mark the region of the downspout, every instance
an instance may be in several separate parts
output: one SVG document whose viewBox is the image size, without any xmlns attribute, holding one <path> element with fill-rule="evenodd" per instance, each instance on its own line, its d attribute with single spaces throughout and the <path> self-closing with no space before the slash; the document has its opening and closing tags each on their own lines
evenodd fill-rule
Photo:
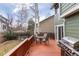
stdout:
<svg viewBox="0 0 79 59">
<path fill-rule="evenodd" d="M 56 23 L 55 19 L 56 21 L 56 12 L 55 12 L 54 21 L 54 28 L 55 40 L 56 38 L 56 26 L 55 21 Z M 54 10 L 55 11 L 55 8 Z"/>
</svg>

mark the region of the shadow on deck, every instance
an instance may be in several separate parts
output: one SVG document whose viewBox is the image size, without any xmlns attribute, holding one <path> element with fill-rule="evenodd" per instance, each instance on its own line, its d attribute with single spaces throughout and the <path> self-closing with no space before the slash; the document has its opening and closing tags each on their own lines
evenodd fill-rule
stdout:
<svg viewBox="0 0 79 59">
<path fill-rule="evenodd" d="M 5 56 L 60 56 L 61 54 L 61 50 L 58 46 L 56 41 L 52 39 L 49 39 L 49 42 L 46 46 L 43 42 L 42 44 L 38 43 L 36 44 L 32 35 L 29 39 L 28 37 L 28 41 L 27 39 L 25 40 L 16 47 L 6 54 Z"/>
</svg>

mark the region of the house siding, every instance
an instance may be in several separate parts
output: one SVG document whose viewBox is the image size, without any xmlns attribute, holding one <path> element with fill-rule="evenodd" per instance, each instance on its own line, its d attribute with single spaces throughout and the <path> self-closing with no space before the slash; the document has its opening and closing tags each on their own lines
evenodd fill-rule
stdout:
<svg viewBox="0 0 79 59">
<path fill-rule="evenodd" d="M 4 33 L 7 29 L 7 19 L 1 15 L 0 16 L 0 43 L 6 40 L 5 39 L 3 36 L 4 36 Z M 5 27 L 5 28 L 4 29 L 4 27 Z"/>
<path fill-rule="evenodd" d="M 46 19 L 40 22 L 40 27 L 39 25 L 40 31 L 41 32 L 54 32 L 54 16 L 50 16 L 52 17 L 49 17 Z"/>
<path fill-rule="evenodd" d="M 60 15 L 64 14 L 65 13 L 74 7 L 77 3 L 61 3 L 60 6 Z"/>
<path fill-rule="evenodd" d="M 60 3 L 59 6 L 58 10 L 59 8 L 60 9 L 59 13 L 58 11 L 55 13 L 55 19 L 54 17 L 55 22 L 54 20 L 55 26 L 55 31 L 56 39 L 58 40 L 57 36 L 58 37 L 59 37 L 58 34 L 58 26 L 63 24 L 64 26 L 63 30 L 64 29 L 63 33 L 64 31 L 64 36 L 73 37 L 74 38 L 78 38 L 79 40 L 79 3 Z M 57 17 L 58 15 L 56 14 L 59 14 L 59 17 Z M 57 9 L 53 8 L 56 10 L 57 10 Z"/>
<path fill-rule="evenodd" d="M 79 13 L 76 14 L 70 17 L 65 19 L 66 20 L 65 25 L 65 35 L 68 36 L 72 37 L 77 38 L 79 39 Z"/>
<path fill-rule="evenodd" d="M 64 20 L 62 19 L 59 20 L 55 22 L 57 26 L 58 25 L 63 24 Z"/>
<path fill-rule="evenodd" d="M 6 31 L 7 29 L 7 22 L 8 24 L 7 20 L 9 19 L 7 19 L 1 15 L 0 16 L 0 33 L 2 33 Z M 5 29 L 4 27 L 5 25 Z"/>
</svg>

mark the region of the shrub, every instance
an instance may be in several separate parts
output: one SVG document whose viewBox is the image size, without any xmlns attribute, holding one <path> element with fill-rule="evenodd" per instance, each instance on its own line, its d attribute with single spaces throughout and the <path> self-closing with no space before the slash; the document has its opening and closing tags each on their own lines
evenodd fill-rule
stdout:
<svg viewBox="0 0 79 59">
<path fill-rule="evenodd" d="M 17 35 L 12 31 L 8 31 L 4 33 L 4 38 L 8 40 L 13 40 L 17 38 Z"/>
<path fill-rule="evenodd" d="M 32 32 L 28 31 L 27 31 L 26 35 L 27 33 L 27 37 L 31 37 L 29 36 L 33 35 Z"/>
</svg>

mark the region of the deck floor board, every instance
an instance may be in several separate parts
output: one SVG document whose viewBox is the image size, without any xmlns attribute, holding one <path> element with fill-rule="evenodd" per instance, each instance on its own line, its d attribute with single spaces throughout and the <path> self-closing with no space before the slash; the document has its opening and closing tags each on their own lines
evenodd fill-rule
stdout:
<svg viewBox="0 0 79 59">
<path fill-rule="evenodd" d="M 57 42 L 54 40 L 49 40 L 49 44 L 47 45 L 46 45 L 42 43 L 42 44 L 37 43 L 37 45 L 35 42 L 29 50 L 28 56 L 61 56 L 61 50 L 59 46 L 58 48 Z M 27 54 L 26 53 L 26 55 L 27 55 Z"/>
</svg>

